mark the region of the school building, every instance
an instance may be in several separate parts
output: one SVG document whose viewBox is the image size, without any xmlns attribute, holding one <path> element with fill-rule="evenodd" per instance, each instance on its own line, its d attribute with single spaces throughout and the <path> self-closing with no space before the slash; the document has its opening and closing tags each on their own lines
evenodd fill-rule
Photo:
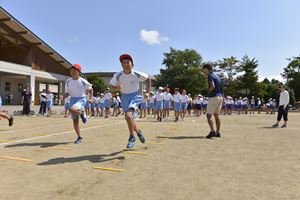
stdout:
<svg viewBox="0 0 300 200">
<path fill-rule="evenodd" d="M 57 97 L 55 103 L 59 103 L 59 96 L 63 94 L 65 81 L 70 77 L 68 69 L 72 66 L 66 59 L 53 49 L 45 42 L 27 28 L 5 10 L 0 6 L 0 93 L 3 104 L 19 105 L 21 101 L 21 93 L 27 85 L 29 86 L 32 94 L 35 105 L 39 103 L 39 94 L 44 89 L 50 89 L 53 94 Z"/>
</svg>

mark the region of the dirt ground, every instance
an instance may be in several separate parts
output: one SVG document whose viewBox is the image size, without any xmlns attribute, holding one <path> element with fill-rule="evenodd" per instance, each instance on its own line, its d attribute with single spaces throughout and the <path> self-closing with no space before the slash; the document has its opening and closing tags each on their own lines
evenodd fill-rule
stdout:
<svg viewBox="0 0 300 200">
<path fill-rule="evenodd" d="M 82 125 L 82 134 L 84 138 L 84 143 L 77 145 L 73 143 L 75 136 L 72 126 L 72 121 L 58 116 L 48 118 L 44 117 L 16 117 L 14 127 L 8 127 L 6 119 L 0 121 L 0 183 L 0 200 L 63 200 L 67 199 L 102 200 L 197 200 L 201 199 L 216 200 L 300 200 L 300 113 L 290 113 L 288 129 L 275 129 L 269 128 L 276 119 L 275 115 L 258 114 L 237 116 L 222 116 L 222 138 L 212 139 L 205 139 L 209 129 L 204 116 L 199 118 L 189 117 L 175 124 L 171 119 L 157 124 L 153 118 L 140 119 L 136 122 L 143 131 L 149 144 L 142 144 L 137 141 L 134 151 L 146 153 L 145 155 L 127 153 L 123 151 L 126 145 L 128 137 L 127 127 L 123 118 L 95 119 L 89 119 L 88 125 Z M 108 171 L 93 169 L 94 166 L 121 169 L 125 172 Z M 14 157 L 32 160 L 32 162 L 4 159 L 4 156 Z"/>
</svg>

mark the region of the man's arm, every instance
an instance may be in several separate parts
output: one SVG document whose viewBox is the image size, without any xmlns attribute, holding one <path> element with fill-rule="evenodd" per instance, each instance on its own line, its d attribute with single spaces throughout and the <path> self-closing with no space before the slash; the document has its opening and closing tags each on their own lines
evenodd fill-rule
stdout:
<svg viewBox="0 0 300 200">
<path fill-rule="evenodd" d="M 215 88 L 215 86 L 214 81 L 210 81 L 209 83 L 208 90 L 210 92 L 214 90 Z"/>
</svg>

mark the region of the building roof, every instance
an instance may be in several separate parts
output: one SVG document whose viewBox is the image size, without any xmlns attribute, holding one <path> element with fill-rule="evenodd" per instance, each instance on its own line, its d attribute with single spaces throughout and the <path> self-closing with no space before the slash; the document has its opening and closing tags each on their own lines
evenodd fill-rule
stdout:
<svg viewBox="0 0 300 200">
<path fill-rule="evenodd" d="M 32 32 L 25 26 L 11 15 L 4 9 L 0 6 L 0 27 L 4 25 L 8 27 L 24 40 L 28 42 L 30 45 L 34 45 L 35 46 L 54 59 L 54 60 L 62 65 L 68 69 L 73 65 L 68 61 L 66 59 L 53 49 L 45 42 Z M 21 45 L 23 41 L 10 41 L 12 40 L 8 33 L 3 30 L 1 30 L 0 35 L 6 39 L 7 41 L 14 42 Z"/>
</svg>

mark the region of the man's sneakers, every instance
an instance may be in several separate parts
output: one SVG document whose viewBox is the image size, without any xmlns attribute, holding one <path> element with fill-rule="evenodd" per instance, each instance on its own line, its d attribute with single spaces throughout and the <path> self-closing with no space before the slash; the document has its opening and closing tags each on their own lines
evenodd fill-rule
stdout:
<svg viewBox="0 0 300 200">
<path fill-rule="evenodd" d="M 287 124 L 286 126 L 285 124 L 280 127 L 282 128 L 287 128 Z"/>
<path fill-rule="evenodd" d="M 75 144 L 79 144 L 83 142 L 83 141 L 82 137 L 78 137 L 74 142 Z"/>
<path fill-rule="evenodd" d="M 141 130 L 139 129 L 138 128 L 137 135 L 141 143 L 145 143 L 145 139 L 143 135 Z"/>
<path fill-rule="evenodd" d="M 82 120 L 82 121 L 84 124 L 87 123 L 88 118 L 87 117 L 84 112 L 80 114 L 80 116 Z"/>
<path fill-rule="evenodd" d="M 132 135 L 131 135 L 128 140 L 127 149 L 130 149 L 134 147 L 135 141 L 135 137 Z"/>
<path fill-rule="evenodd" d="M 274 128 L 278 128 L 278 124 L 275 124 L 271 127 Z"/>
<path fill-rule="evenodd" d="M 221 137 L 221 134 L 219 133 L 217 133 L 213 131 L 211 131 L 206 137 L 206 138 L 211 139 L 213 137 Z"/>
<path fill-rule="evenodd" d="M 14 125 L 13 124 L 14 119 L 11 115 L 9 119 L 8 118 L 9 126 L 10 126 Z"/>
</svg>

